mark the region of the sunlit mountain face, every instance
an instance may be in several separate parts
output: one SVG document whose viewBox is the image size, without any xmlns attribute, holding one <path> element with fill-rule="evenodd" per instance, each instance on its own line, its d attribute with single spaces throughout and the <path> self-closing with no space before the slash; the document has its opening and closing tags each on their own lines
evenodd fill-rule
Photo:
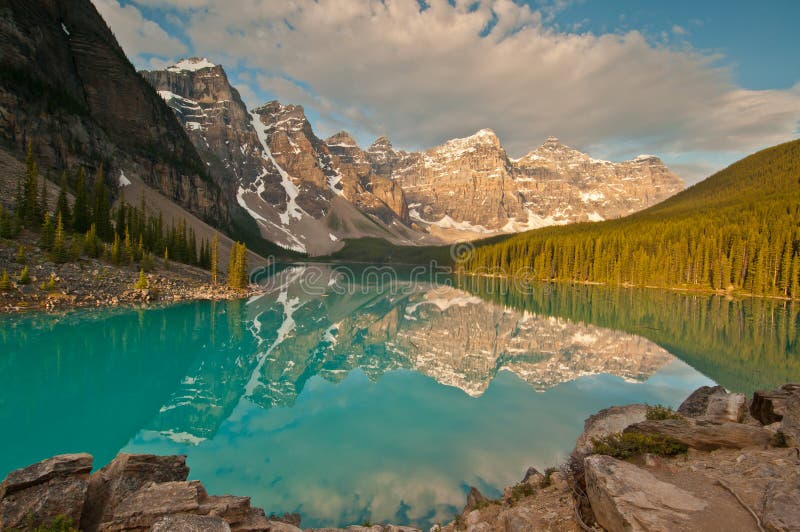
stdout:
<svg viewBox="0 0 800 532">
<path fill-rule="evenodd" d="M 409 272 L 314 264 L 293 266 L 264 274 L 265 294 L 246 301 L 192 303 L 145 310 L 82 311 L 59 315 L 35 315 L 2 318 L 0 384 L 6 392 L 0 407 L 0 422 L 17 430 L 0 462 L 0 474 L 60 452 L 90 451 L 99 467 L 120 451 L 187 455 L 192 477 L 203 481 L 211 493 L 246 493 L 268 512 L 300 512 L 307 527 L 389 520 L 423 526 L 451 519 L 471 484 L 490 495 L 517 481 L 528 466 L 542 468 L 559 462 L 570 451 L 586 417 L 603 407 L 634 402 L 677 406 L 697 386 L 718 382 L 741 391 L 798 378 L 796 309 L 776 302 L 735 302 L 720 298 L 567 286 L 532 286 L 523 291 L 504 283 Z M 769 372 L 752 370 L 765 357 L 774 361 Z M 779 335 L 764 336 L 765 323 L 780 324 Z"/>
</svg>

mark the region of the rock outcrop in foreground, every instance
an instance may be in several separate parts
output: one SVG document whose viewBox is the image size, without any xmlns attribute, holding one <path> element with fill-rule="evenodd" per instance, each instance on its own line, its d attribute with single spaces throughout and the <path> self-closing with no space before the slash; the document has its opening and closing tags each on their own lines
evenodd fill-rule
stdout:
<svg viewBox="0 0 800 532">
<path fill-rule="evenodd" d="M 502 532 L 604 530 L 611 531 L 734 530 L 800 531 L 800 384 L 787 384 L 776 390 L 756 393 L 748 403 L 742 394 L 729 393 L 719 386 L 698 388 L 675 412 L 665 408 L 634 405 L 607 408 L 586 420 L 585 429 L 564 467 L 541 474 L 531 467 L 521 482 L 505 489 L 502 498 L 489 500 L 472 487 L 464 511 L 446 526 L 435 525 L 431 532 Z M 60 455 L 11 473 L 0 486 L 0 529 L 27 529 L 68 521 L 86 531 L 258 531 L 299 532 L 299 516 L 268 517 L 245 497 L 208 495 L 199 481 L 188 481 L 184 456 L 118 455 L 110 464 L 91 475 L 92 457 L 86 454 Z M 349 531 L 410 532 L 418 529 L 393 525 L 351 526 Z M 332 532 L 341 529 L 317 529 Z"/>
</svg>

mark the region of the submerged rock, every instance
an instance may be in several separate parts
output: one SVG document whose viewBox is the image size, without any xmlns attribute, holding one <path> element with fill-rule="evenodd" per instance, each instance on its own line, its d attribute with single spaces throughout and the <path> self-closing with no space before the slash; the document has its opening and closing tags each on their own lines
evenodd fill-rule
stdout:
<svg viewBox="0 0 800 532">
<path fill-rule="evenodd" d="M 26 529 L 50 525 L 56 518 L 67 519 L 76 524 L 80 522 L 83 505 L 89 482 L 89 476 L 93 460 L 91 455 L 83 453 L 59 455 L 10 473 L 0 486 L 0 530 Z"/>
</svg>

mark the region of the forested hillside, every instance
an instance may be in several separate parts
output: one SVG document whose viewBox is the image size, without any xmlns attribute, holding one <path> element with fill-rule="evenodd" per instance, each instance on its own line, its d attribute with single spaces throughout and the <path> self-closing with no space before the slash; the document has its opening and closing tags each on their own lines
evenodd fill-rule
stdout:
<svg viewBox="0 0 800 532">
<path fill-rule="evenodd" d="M 535 279 L 645 286 L 705 289 L 784 297 L 800 298 L 800 144 L 798 140 L 763 150 L 740 161 L 660 204 L 639 213 L 612 221 L 547 228 L 518 235 L 503 241 L 478 247 L 458 264 L 459 270 L 468 273 L 531 277 Z"/>
</svg>

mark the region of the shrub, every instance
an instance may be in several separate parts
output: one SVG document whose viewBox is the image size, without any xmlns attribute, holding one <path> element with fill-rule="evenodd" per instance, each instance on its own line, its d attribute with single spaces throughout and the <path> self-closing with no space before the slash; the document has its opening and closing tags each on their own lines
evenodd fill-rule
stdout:
<svg viewBox="0 0 800 532">
<path fill-rule="evenodd" d="M 667 457 L 687 453 L 688 447 L 675 439 L 662 434 L 647 434 L 634 432 L 612 434 L 601 438 L 593 438 L 593 453 L 607 455 L 623 460 L 644 454 L 653 454 Z"/>
<path fill-rule="evenodd" d="M 685 421 L 684 417 L 676 412 L 670 407 L 666 407 L 662 405 L 657 405 L 653 406 L 648 406 L 646 412 L 646 420 L 665 420 L 672 419 L 681 421 Z"/>
<path fill-rule="evenodd" d="M 51 292 L 56 290 L 56 281 L 55 274 L 51 273 L 49 279 L 46 283 L 42 282 L 39 287 L 43 291 Z"/>
<path fill-rule="evenodd" d="M 558 468 L 552 467 L 548 467 L 545 471 L 544 476 L 540 484 L 540 488 L 544 488 L 549 487 L 552 483 L 552 474 L 556 472 Z"/>
<path fill-rule="evenodd" d="M 31 280 L 28 268 L 27 266 L 24 266 L 18 278 L 18 283 L 21 285 L 26 285 L 30 284 Z"/>
<path fill-rule="evenodd" d="M 143 269 L 140 272 L 138 279 L 134 286 L 135 290 L 144 290 L 148 288 L 148 281 Z"/>
<path fill-rule="evenodd" d="M 155 265 L 154 260 L 152 253 L 148 252 L 144 252 L 141 259 L 140 264 L 141 269 L 145 271 L 145 272 L 149 272 L 153 270 Z"/>
<path fill-rule="evenodd" d="M 521 482 L 513 486 L 511 490 L 511 499 L 515 502 L 519 500 L 530 496 L 534 494 L 536 490 L 534 486 L 525 482 Z"/>
<path fill-rule="evenodd" d="M 7 291 L 11 289 L 11 283 L 8 274 L 6 270 L 3 270 L 2 275 L 0 275 L 0 291 Z"/>
</svg>

